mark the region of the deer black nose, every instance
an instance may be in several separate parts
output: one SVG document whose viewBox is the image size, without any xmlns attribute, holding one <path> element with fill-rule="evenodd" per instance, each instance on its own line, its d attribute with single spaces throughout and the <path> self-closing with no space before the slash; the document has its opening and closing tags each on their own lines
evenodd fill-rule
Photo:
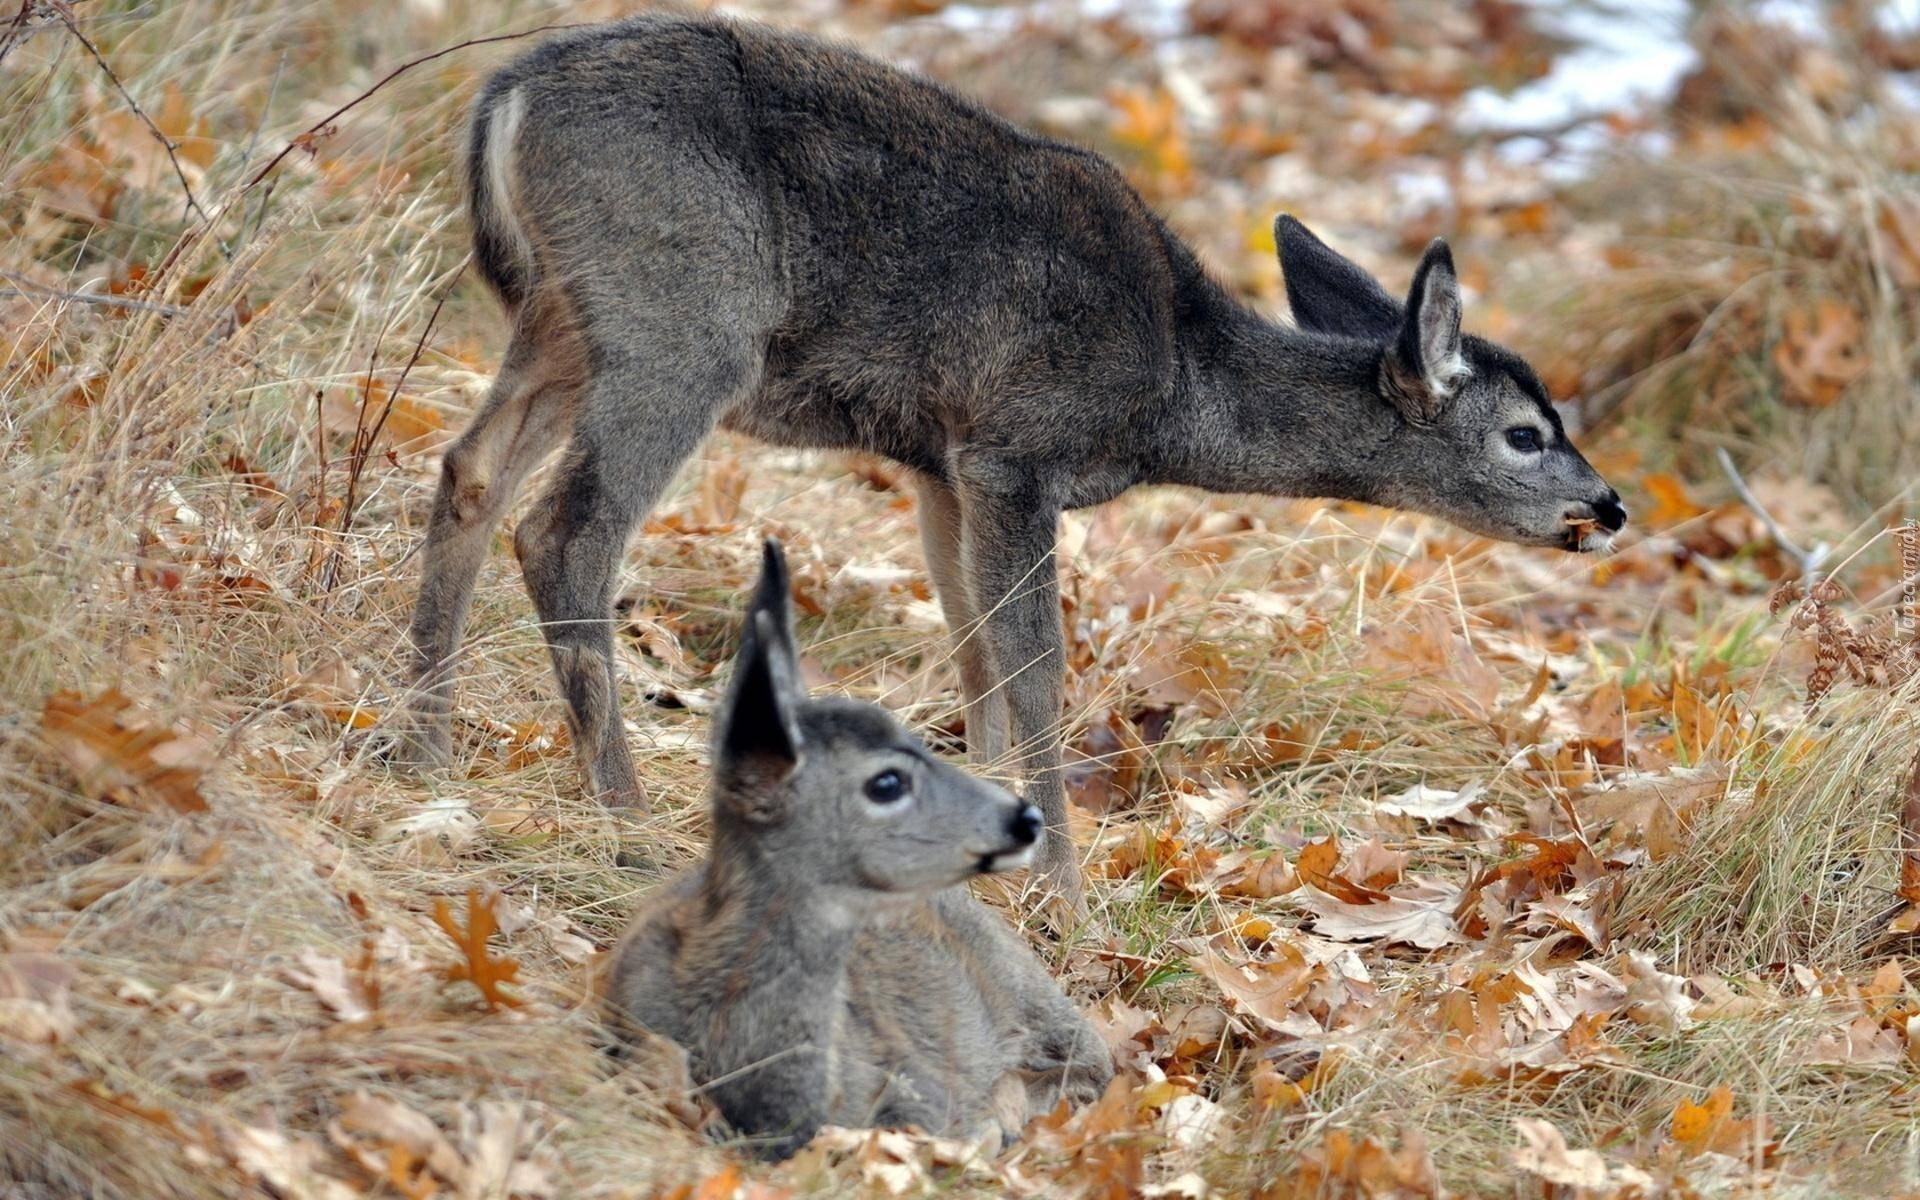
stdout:
<svg viewBox="0 0 1920 1200">
<path fill-rule="evenodd" d="M 1608 533 L 1618 532 L 1626 524 L 1628 515 L 1616 491 L 1609 490 L 1606 497 L 1594 504 L 1595 518 Z"/>
<path fill-rule="evenodd" d="M 1020 807 L 1013 815 L 1009 824 L 1009 833 L 1018 844 L 1025 846 L 1034 844 L 1039 838 L 1043 825 L 1042 815 L 1037 807 L 1029 804 Z"/>
</svg>

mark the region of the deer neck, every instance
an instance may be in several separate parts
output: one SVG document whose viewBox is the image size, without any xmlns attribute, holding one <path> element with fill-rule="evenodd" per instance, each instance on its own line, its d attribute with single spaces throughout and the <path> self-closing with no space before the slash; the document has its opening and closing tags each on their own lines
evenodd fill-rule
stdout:
<svg viewBox="0 0 1920 1200">
<path fill-rule="evenodd" d="M 1264 319 L 1220 294 L 1206 305 L 1183 337 L 1183 388 L 1173 405 L 1154 481 L 1192 486 L 1215 492 L 1384 502 L 1396 492 L 1405 422 L 1378 391 L 1381 348 L 1368 342 L 1293 329 Z"/>
<path fill-rule="evenodd" d="M 713 944 L 724 945 L 739 964 L 738 977 L 751 980 L 754 991 L 773 989 L 803 1005 L 808 997 L 838 992 L 864 919 L 851 896 L 842 889 L 822 887 L 791 877 L 777 860 L 750 839 L 730 837 L 716 829 L 712 854 L 694 910 L 699 921 L 714 931 Z"/>
</svg>

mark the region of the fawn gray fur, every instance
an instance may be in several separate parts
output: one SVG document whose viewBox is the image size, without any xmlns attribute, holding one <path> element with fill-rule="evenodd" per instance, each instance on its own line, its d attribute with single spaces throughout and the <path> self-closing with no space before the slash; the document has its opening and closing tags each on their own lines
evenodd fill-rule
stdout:
<svg viewBox="0 0 1920 1200">
<path fill-rule="evenodd" d="M 497 73 L 475 103 L 468 179 L 477 265 L 510 314 L 512 337 L 488 403 L 447 455 L 424 552 L 424 579 L 411 631 L 417 682 L 409 750 L 427 764 L 449 754 L 453 661 L 491 529 L 532 467 L 565 443 L 565 461 L 513 540 L 546 634 L 589 789 L 613 804 L 644 805 L 619 722 L 609 617 L 617 566 L 630 532 L 714 424 L 782 445 L 872 451 L 912 469 L 929 569 L 957 648 L 971 755 L 988 763 L 1009 752 L 1048 822 L 1039 864 L 1067 896 L 1079 891 L 1058 766 L 1064 648 L 1053 553 L 1060 510 L 1100 503 L 1139 483 L 1182 484 L 1215 491 L 1358 500 L 1435 514 L 1475 532 L 1526 544 L 1596 550 L 1626 521 L 1617 496 L 1573 447 L 1535 374 L 1516 355 L 1460 331 L 1461 297 L 1448 247 L 1436 239 L 1420 262 L 1404 304 L 1288 216 L 1275 227 L 1296 328 L 1265 319 L 1231 297 L 1103 157 L 1025 132 L 940 86 L 825 42 L 742 21 L 652 15 L 554 38 Z"/>
<path fill-rule="evenodd" d="M 615 954 L 607 996 L 615 1033 L 644 1029 L 684 1046 L 693 1074 L 734 1128 L 776 1156 L 803 1145 L 821 1124 L 905 1126 L 956 1136 L 1018 1131 L 1027 1115 L 1098 1096 L 1113 1073 L 1110 1052 L 1025 945 L 998 916 L 966 893 L 965 879 L 1024 864 L 1042 830 L 1039 810 L 933 756 L 878 706 L 840 698 L 809 698 L 798 681 L 785 568 L 777 544 L 770 542 L 714 737 L 711 848 L 706 861 L 666 886 L 636 918 Z"/>
</svg>

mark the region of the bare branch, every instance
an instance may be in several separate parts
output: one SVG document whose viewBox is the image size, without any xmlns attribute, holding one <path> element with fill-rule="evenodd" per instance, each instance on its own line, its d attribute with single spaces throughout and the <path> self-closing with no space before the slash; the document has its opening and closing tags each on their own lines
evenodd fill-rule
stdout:
<svg viewBox="0 0 1920 1200">
<path fill-rule="evenodd" d="M 0 39 L 0 64 L 3 64 L 7 56 L 18 42 L 23 39 L 23 29 L 32 11 L 34 0 L 21 0 L 20 6 L 14 17 L 9 21 L 4 37 Z"/>
<path fill-rule="evenodd" d="M 199 215 L 203 223 L 210 223 L 211 218 L 197 200 L 177 156 L 175 143 L 160 130 L 129 92 L 95 45 L 80 29 L 65 5 L 54 5 L 53 9 L 67 29 L 86 49 L 134 113 L 145 125 L 165 151 L 183 190 L 189 211 Z"/>
<path fill-rule="evenodd" d="M 364 434 L 357 428 L 349 457 L 348 474 L 339 529 L 342 536 L 350 531 L 355 515 L 357 488 L 367 462 L 412 370 L 422 356 L 427 341 L 449 296 L 464 275 L 468 263 L 464 260 L 441 292 L 403 370 L 388 394 L 384 405 L 376 421 Z M 369 370 L 369 393 L 373 376 Z"/>
<path fill-rule="evenodd" d="M 549 31 L 586 27 L 589 22 L 556 22 L 513 33 L 467 40 L 401 64 L 373 85 L 309 127 L 290 141 L 221 206 L 223 212 L 243 199 L 297 149 L 307 147 L 336 120 L 371 97 L 397 78 L 417 67 L 472 46 L 519 40 Z M 210 219 L 201 228 L 189 231 L 179 239 L 149 277 L 156 282 L 165 277 L 184 252 L 193 245 L 211 224 Z"/>
<path fill-rule="evenodd" d="M 577 22 L 551 23 L 515 33 L 470 39 L 401 64 L 369 88 L 316 122 L 293 139 L 258 171 L 241 189 L 242 196 L 267 177 L 286 158 L 295 150 L 312 144 L 312 140 L 340 117 L 374 95 L 397 78 L 415 68 L 460 50 L 474 46 L 522 39 L 548 31 L 583 27 L 587 23 Z"/>
<path fill-rule="evenodd" d="M 159 313 L 167 316 L 182 317 L 189 315 L 191 311 L 185 307 L 141 300 L 125 296 L 85 292 L 68 291 L 35 285 L 9 272 L 0 271 L 0 278 L 4 278 L 16 286 L 0 288 L 0 295 L 41 298 Z"/>
<path fill-rule="evenodd" d="M 1787 536 L 1778 523 L 1759 501 L 1736 468 L 1725 447 L 1716 447 L 1716 455 L 1719 463 L 1741 500 L 1762 522 L 1775 542 L 1795 560 L 1800 569 L 1802 577 L 1809 586 L 1818 581 L 1820 568 L 1832 553 L 1832 548 L 1824 542 L 1815 544 L 1810 550 L 1803 550 Z"/>
</svg>

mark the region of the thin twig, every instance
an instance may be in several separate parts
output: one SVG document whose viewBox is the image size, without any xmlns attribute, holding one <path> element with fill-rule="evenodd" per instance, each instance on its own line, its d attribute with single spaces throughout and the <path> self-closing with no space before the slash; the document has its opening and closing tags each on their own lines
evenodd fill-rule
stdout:
<svg viewBox="0 0 1920 1200">
<path fill-rule="evenodd" d="M 80 29 L 64 5 L 55 4 L 53 9 L 67 29 L 86 49 L 134 113 L 146 126 L 165 151 L 184 192 L 189 211 L 198 213 L 203 223 L 210 223 L 211 218 L 197 200 L 177 156 L 175 143 L 160 130 L 129 92 L 95 45 Z"/>
<path fill-rule="evenodd" d="M 246 164 L 252 161 L 265 125 L 269 118 L 286 63 L 284 52 L 276 66 L 260 116 L 251 133 L 241 163 Z M 244 205 L 241 212 L 239 244 L 243 246 L 249 242 L 263 220 L 272 194 L 270 187 L 263 195 L 250 228 Z"/>
<path fill-rule="evenodd" d="M 1798 563 L 1805 583 L 1809 586 L 1817 582 L 1819 569 L 1832 553 L 1832 547 L 1824 542 L 1817 543 L 1809 550 L 1803 550 L 1785 534 L 1779 524 L 1759 501 L 1736 468 L 1725 447 L 1716 447 L 1716 455 L 1719 463 L 1741 500 L 1761 521 L 1775 542 Z"/>
<path fill-rule="evenodd" d="M 86 292 L 65 291 L 26 283 L 5 272 L 0 272 L 0 276 L 8 279 L 17 286 L 0 287 L 0 295 L 50 299 L 159 313 L 167 316 L 182 317 L 191 314 L 188 308 L 135 299 L 124 296 Z"/>
<path fill-rule="evenodd" d="M 21 0 L 19 9 L 8 25 L 4 39 L 0 39 L 0 64 L 3 64 L 7 56 L 22 38 L 22 30 L 28 18 L 31 14 L 34 0 Z"/>
<path fill-rule="evenodd" d="M 350 523 L 350 513 L 354 503 L 354 493 L 370 443 L 365 440 L 368 404 L 371 400 L 380 349 L 391 326 L 392 314 L 388 312 L 373 340 L 347 455 L 348 481 L 343 495 L 342 514 L 339 532 L 344 532 Z M 320 578 L 320 586 L 323 592 L 331 592 L 337 581 L 337 572 L 344 549 L 343 541 L 337 538 L 333 541 Z M 392 405 L 392 394 L 388 395 L 388 407 Z"/>
<path fill-rule="evenodd" d="M 343 517 L 342 533 L 346 533 L 352 518 L 354 488 L 366 458 L 377 441 L 412 370 L 423 354 L 424 347 L 451 292 L 464 275 L 469 260 L 463 262 L 441 293 L 416 344 L 408 361 L 391 391 L 380 415 L 367 437 L 367 447 L 355 464 L 349 480 L 347 510 Z"/>
<path fill-rule="evenodd" d="M 469 47 L 521 39 L 548 31 L 584 27 L 588 22 L 561 22 L 548 24 L 515 33 L 470 39 L 401 64 L 369 88 L 316 122 L 293 139 L 258 171 L 241 189 L 241 196 L 259 183 L 295 150 L 312 144 L 312 139 L 340 117 L 381 90 L 391 82 L 414 68 Z"/>
<path fill-rule="evenodd" d="M 518 40 L 551 31 L 587 27 L 591 22 L 555 22 L 514 33 L 467 40 L 402 64 L 383 77 L 372 86 L 309 127 L 290 141 L 221 206 L 223 212 L 244 198 L 298 148 L 312 148 L 315 137 L 325 131 L 330 124 L 368 99 L 403 74 L 419 66 L 472 46 Z M 155 283 L 166 277 L 176 262 L 203 234 L 207 226 L 203 225 L 181 237 L 148 278 Z"/>
<path fill-rule="evenodd" d="M 467 265 L 464 261 L 442 290 L 416 343 L 409 359 L 389 393 L 377 419 L 363 437 L 357 427 L 353 447 L 349 454 L 348 478 L 345 490 L 339 532 L 343 536 L 350 532 L 357 504 L 357 488 L 367 462 L 412 370 L 422 356 L 426 344 L 446 302 L 464 274 Z"/>
</svg>

